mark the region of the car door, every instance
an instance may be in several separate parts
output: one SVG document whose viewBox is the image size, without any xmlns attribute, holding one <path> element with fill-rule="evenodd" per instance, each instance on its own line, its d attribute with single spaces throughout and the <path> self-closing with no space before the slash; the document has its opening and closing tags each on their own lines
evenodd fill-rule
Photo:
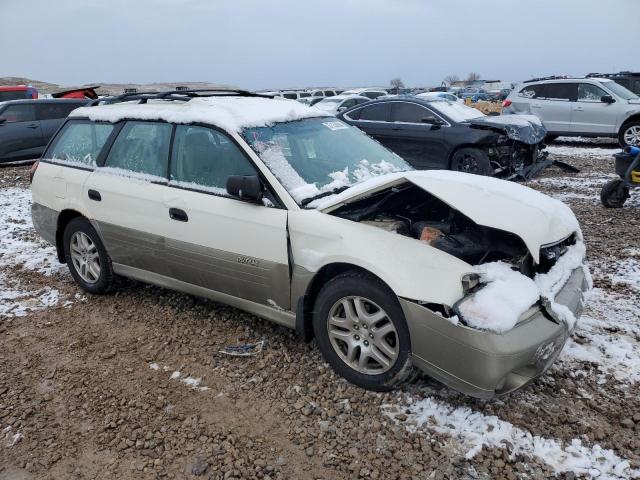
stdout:
<svg viewBox="0 0 640 480">
<path fill-rule="evenodd" d="M 372 137 L 379 141 L 386 146 L 392 141 L 392 127 L 390 123 L 390 118 L 391 106 L 389 102 L 382 102 L 380 103 L 374 103 L 348 112 L 345 116 L 348 123 L 356 126 Z"/>
<path fill-rule="evenodd" d="M 125 267 L 169 276 L 171 272 L 164 256 L 164 238 L 170 219 L 164 200 L 167 193 L 167 173 L 172 124 L 161 122 L 127 121 L 122 126 L 111 146 L 102 166 L 96 169 L 85 182 L 85 193 L 90 215 L 95 222 L 114 264 L 115 270 Z"/>
<path fill-rule="evenodd" d="M 164 198 L 165 217 L 173 211 L 181 212 L 179 216 L 173 216 L 166 232 L 166 254 L 164 259 L 176 279 L 243 299 L 287 310 L 291 308 L 289 290 L 289 268 L 287 242 L 287 210 L 272 206 L 276 199 L 271 197 L 271 206 L 246 202 L 229 196 L 226 191 L 227 179 L 233 175 L 257 175 L 256 169 L 237 143 L 224 132 L 201 125 L 180 125 L 176 127 L 171 158 L 169 191 Z"/>
<path fill-rule="evenodd" d="M 571 131 L 572 111 L 576 101 L 577 95 L 577 83 L 573 82 L 559 82 L 545 84 L 538 97 L 531 101 L 531 107 L 532 113 L 540 117 L 549 132 L 560 133 Z"/>
<path fill-rule="evenodd" d="M 36 118 L 36 112 L 33 102 L 27 103 L 17 103 L 7 105 L 0 113 L 0 131 L 0 159 L 9 161 L 22 159 L 39 157 L 43 149 L 40 123 Z"/>
<path fill-rule="evenodd" d="M 615 103 L 608 103 L 601 100 L 603 96 L 612 95 L 597 85 L 586 83 L 579 83 L 578 90 L 577 100 L 573 106 L 571 125 L 571 131 L 575 133 L 604 134 L 610 135 L 616 133 L 617 118 L 619 114 L 619 109 Z"/>
<path fill-rule="evenodd" d="M 447 168 L 448 157 L 444 143 L 444 131 L 448 123 L 434 112 L 425 106 L 410 102 L 396 101 L 391 103 L 392 108 L 391 113 L 391 133 L 387 141 L 389 148 L 402 157 L 415 168 L 420 169 Z M 433 124 L 434 120 L 443 123 L 439 125 Z M 433 123 L 425 123 L 428 119 Z"/>
<path fill-rule="evenodd" d="M 87 102 L 71 101 L 66 101 L 44 101 L 36 104 L 36 117 L 40 122 L 43 145 L 45 145 L 61 125 L 70 112 L 81 106 Z"/>
</svg>

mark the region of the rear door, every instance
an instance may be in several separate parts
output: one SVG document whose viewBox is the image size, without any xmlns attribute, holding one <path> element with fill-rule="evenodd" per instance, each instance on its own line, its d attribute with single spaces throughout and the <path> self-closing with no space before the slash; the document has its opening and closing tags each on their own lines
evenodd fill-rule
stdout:
<svg viewBox="0 0 640 480">
<path fill-rule="evenodd" d="M 123 124 L 104 161 L 104 166 L 96 169 L 86 181 L 84 191 L 90 214 L 95 221 L 114 264 L 119 264 L 164 275 L 170 275 L 170 270 L 164 256 L 164 237 L 170 220 L 163 202 L 167 191 L 167 173 L 171 134 L 173 128 L 171 124 L 159 122 L 129 121 Z"/>
<path fill-rule="evenodd" d="M 43 141 L 45 145 L 57 130 L 69 114 L 70 112 L 83 105 L 86 102 L 68 101 L 51 102 L 44 101 L 36 104 L 36 116 L 40 123 Z"/>
<path fill-rule="evenodd" d="M 358 127 L 366 133 L 379 141 L 383 144 L 388 146 L 392 136 L 392 125 L 390 124 L 391 106 L 389 102 L 366 105 L 361 108 L 353 110 L 345 115 L 346 119 L 349 123 Z"/>
<path fill-rule="evenodd" d="M 164 259 L 171 270 L 171 275 L 179 280 L 261 304 L 290 309 L 288 250 L 287 245 L 287 210 L 272 206 L 278 203 L 272 196 L 268 205 L 251 203 L 230 197 L 226 191 L 227 179 L 233 175 L 258 175 L 255 167 L 235 141 L 222 131 L 200 125 L 177 125 L 171 158 L 169 190 L 164 198 L 164 216 L 171 219 L 166 234 L 166 254 Z"/>
<path fill-rule="evenodd" d="M 446 168 L 448 159 L 447 151 L 444 142 L 444 132 L 445 126 L 428 124 L 422 121 L 428 119 L 439 119 L 445 121 L 425 106 L 410 102 L 397 101 L 391 102 L 392 108 L 391 115 L 392 129 L 388 141 L 390 148 L 403 158 L 415 168 L 420 169 Z"/>
<path fill-rule="evenodd" d="M 578 84 L 574 82 L 545 83 L 539 96 L 531 101 L 531 111 L 542 119 L 545 126 L 549 132 L 560 133 L 571 131 L 572 111 L 577 98 L 577 94 Z"/>
<path fill-rule="evenodd" d="M 619 114 L 619 107 L 614 103 L 608 103 L 602 102 L 601 98 L 606 95 L 611 95 L 600 87 L 596 85 L 588 83 L 579 83 L 578 90 L 577 100 L 573 106 L 571 126 L 571 131 L 575 133 L 604 134 L 612 135 L 616 133 L 617 118 Z"/>
<path fill-rule="evenodd" d="M 7 161 L 39 157 L 43 149 L 43 143 L 40 124 L 36 117 L 36 111 L 34 103 L 17 103 L 6 106 L 0 113 L 0 118 L 5 119 L 0 124 L 0 160 Z"/>
</svg>

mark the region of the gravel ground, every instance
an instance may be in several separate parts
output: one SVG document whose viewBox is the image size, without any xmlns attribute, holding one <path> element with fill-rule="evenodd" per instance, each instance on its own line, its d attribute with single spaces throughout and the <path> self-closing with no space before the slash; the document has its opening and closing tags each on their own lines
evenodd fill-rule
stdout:
<svg viewBox="0 0 640 480">
<path fill-rule="evenodd" d="M 0 333 L 0 480 L 42 478 L 180 478 L 341 479 L 346 478 L 401 479 L 603 478 L 640 477 L 640 309 L 635 305 L 640 287 L 639 192 L 620 210 L 605 210 L 598 202 L 599 187 L 613 174 L 612 145 L 562 140 L 550 149 L 553 155 L 582 169 L 578 175 L 551 168 L 529 185 L 568 202 L 582 224 L 596 287 L 580 327 L 555 366 L 534 385 L 500 400 L 477 402 L 428 379 L 419 379 L 396 393 L 376 394 L 358 389 L 335 375 L 322 359 L 315 345 L 301 343 L 293 332 L 220 304 L 125 280 L 112 296 L 86 296 L 75 286 L 65 267 L 52 262 L 53 250 L 36 238 L 28 218 L 28 166 L 0 168 L 1 241 L 12 238 L 12 249 L 0 243 Z M 218 352 L 223 345 L 265 340 L 263 351 L 255 357 L 228 357 Z"/>
</svg>

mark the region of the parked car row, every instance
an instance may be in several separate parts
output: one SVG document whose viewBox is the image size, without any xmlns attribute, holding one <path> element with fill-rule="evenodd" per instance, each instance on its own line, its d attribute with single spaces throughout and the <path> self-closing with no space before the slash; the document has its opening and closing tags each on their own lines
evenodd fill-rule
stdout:
<svg viewBox="0 0 640 480">
<path fill-rule="evenodd" d="M 525 121 L 506 125 L 458 103 L 399 97 L 367 101 L 335 116 L 280 98 L 268 98 L 242 91 L 192 92 L 124 96 L 73 110 L 32 170 L 33 223 L 40 236 L 52 244 L 80 287 L 91 294 L 112 292 L 118 275 L 223 302 L 296 330 L 306 342 L 315 337 L 323 356 L 338 374 L 362 388 L 381 391 L 396 387 L 419 370 L 456 389 L 476 397 L 488 398 L 509 393 L 534 381 L 552 365 L 568 339 L 583 308 L 583 292 L 588 286 L 582 238 L 576 217 L 565 204 L 518 184 L 460 172 L 418 171 L 351 123 L 396 146 L 403 139 L 409 159 L 413 152 L 440 155 L 439 142 L 449 151 L 453 140 L 438 140 L 425 150 L 424 134 L 508 137 L 520 127 L 527 132 Z M 541 291 L 535 276 L 544 274 L 548 287 Z M 489 268 L 501 281 L 485 275 Z"/>
</svg>

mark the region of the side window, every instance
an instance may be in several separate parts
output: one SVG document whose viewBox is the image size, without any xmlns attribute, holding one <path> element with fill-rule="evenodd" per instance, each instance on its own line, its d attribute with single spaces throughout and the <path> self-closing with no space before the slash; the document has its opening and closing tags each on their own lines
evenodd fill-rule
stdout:
<svg viewBox="0 0 640 480">
<path fill-rule="evenodd" d="M 360 118 L 361 113 L 363 109 L 361 107 L 350 112 L 346 115 L 345 116 L 350 119 L 353 120 L 359 120 Z"/>
<path fill-rule="evenodd" d="M 528 85 L 523 88 L 519 91 L 518 96 L 531 99 L 537 98 L 540 96 L 542 89 L 544 85 L 536 84 L 538 85 Z"/>
<path fill-rule="evenodd" d="M 67 123 L 54 142 L 50 151 L 45 154 L 45 158 L 50 158 L 54 160 L 61 160 L 67 162 L 80 163 L 89 166 L 95 166 L 96 159 L 114 128 L 113 124 L 108 124 L 84 122 L 76 122 L 72 121 Z"/>
<path fill-rule="evenodd" d="M 110 151 L 104 166 L 165 178 L 166 174 L 172 125 L 167 123 L 153 122 L 129 121 L 124 126 L 119 133 Z"/>
<path fill-rule="evenodd" d="M 237 145 L 225 135 L 215 130 L 206 127 L 183 125 L 179 125 L 176 129 L 171 160 L 170 182 L 176 185 L 203 190 L 222 195 L 227 195 L 226 186 L 228 178 L 233 175 L 255 175 L 256 171 L 250 162 Z"/>
<path fill-rule="evenodd" d="M 353 107 L 356 103 L 355 104 L 355 99 L 349 99 L 345 101 L 344 101 L 341 106 L 342 107 L 345 109 L 347 109 Z"/>
<path fill-rule="evenodd" d="M 578 101 L 589 102 L 594 102 L 601 103 L 601 97 L 608 94 L 604 90 L 597 86 L 590 84 L 580 83 L 578 89 Z"/>
<path fill-rule="evenodd" d="M 43 103 L 36 104 L 36 113 L 38 120 L 45 120 L 66 118 L 70 112 L 82 106 L 80 103 L 73 102 L 53 103 L 41 102 Z"/>
<path fill-rule="evenodd" d="M 393 102 L 392 121 L 396 122 L 413 123 L 422 123 L 422 119 L 428 117 L 434 117 L 433 113 L 421 106 L 413 103 L 405 102 Z"/>
<path fill-rule="evenodd" d="M 325 90 L 324 92 L 324 96 L 326 97 L 330 97 L 335 96 L 334 92 L 329 90 Z"/>
<path fill-rule="evenodd" d="M 564 101 L 576 101 L 577 97 L 577 83 L 550 83 L 545 85 L 540 97 L 541 98 L 549 100 Z"/>
<path fill-rule="evenodd" d="M 33 104 L 13 104 L 15 105 L 10 105 L 0 114 L 6 121 L 6 123 L 25 122 L 36 121 L 35 108 Z"/>
<path fill-rule="evenodd" d="M 360 115 L 359 120 L 374 121 L 388 121 L 388 104 L 384 103 L 373 105 L 363 107 L 360 111 Z"/>
<path fill-rule="evenodd" d="M 284 93 L 283 96 L 284 98 L 291 99 L 297 99 L 297 94 L 293 93 Z"/>
</svg>

